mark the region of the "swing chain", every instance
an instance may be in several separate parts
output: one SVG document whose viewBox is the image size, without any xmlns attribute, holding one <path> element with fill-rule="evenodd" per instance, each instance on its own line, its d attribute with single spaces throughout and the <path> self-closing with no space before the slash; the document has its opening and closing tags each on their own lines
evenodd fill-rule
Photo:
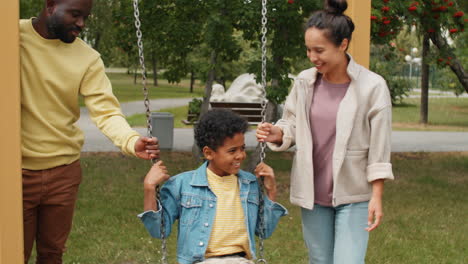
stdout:
<svg viewBox="0 0 468 264">
<path fill-rule="evenodd" d="M 147 136 L 150 137 L 152 136 L 152 126 L 150 120 L 150 104 L 148 96 L 147 79 L 146 69 L 144 56 L 143 43 L 142 37 L 141 24 L 139 16 L 138 0 L 133 1 L 134 10 L 135 22 L 137 41 L 139 57 L 139 60 L 142 72 L 142 79 L 144 98 L 144 104 L 146 109 L 147 129 Z"/>
<path fill-rule="evenodd" d="M 146 111 L 147 133 L 147 137 L 152 137 L 152 127 L 150 119 L 151 112 L 150 109 L 150 103 L 148 93 L 147 82 L 146 69 L 145 65 L 143 43 L 142 38 L 141 23 L 139 18 L 140 16 L 138 5 L 138 0 L 133 0 L 135 22 L 139 60 L 142 72 L 142 81 L 144 97 L 144 103 Z M 161 261 L 162 264 L 167 264 L 167 252 L 165 232 L 165 227 L 164 218 L 162 214 L 163 210 L 161 210 L 161 235 L 162 243 L 161 248 L 162 252 Z M 156 201 L 160 201 L 160 187 L 158 184 L 155 189 L 155 197 Z M 154 158 L 152 161 L 154 164 L 156 161 Z"/>
<path fill-rule="evenodd" d="M 266 92 L 266 74 L 267 68 L 266 70 L 267 58 L 267 36 L 266 38 L 267 32 L 267 26 L 266 28 L 267 22 L 267 0 L 262 0 L 262 17 L 261 22 L 262 26 L 261 31 L 262 36 L 261 39 L 261 50 L 262 54 L 261 61 L 261 76 L 262 96 L 263 96 L 261 104 L 262 109 L 261 113 L 262 119 L 262 123 L 266 121 L 266 109 L 267 105 Z M 262 141 L 261 146 L 260 162 L 264 161 L 266 155 L 265 152 L 266 144 Z"/>
<path fill-rule="evenodd" d="M 262 26 L 261 31 L 261 53 L 262 51 L 261 64 L 262 67 L 261 72 L 261 78 L 262 94 L 263 96 L 261 104 L 262 108 L 261 114 L 262 118 L 262 123 L 266 121 L 266 109 L 267 105 L 266 92 L 266 87 L 267 83 L 266 78 L 267 52 L 266 48 L 267 44 L 267 26 L 267 0 L 262 0 L 262 8 L 261 12 L 262 16 L 261 22 Z M 259 257 L 256 263 L 268 263 L 264 257 L 264 244 L 265 230 L 264 207 L 264 186 L 263 177 L 259 182 L 260 193 L 259 214 L 260 225 L 259 227 L 260 231 L 259 238 Z M 265 142 L 261 142 L 260 145 L 261 150 L 260 155 L 260 162 L 263 162 L 266 156 L 265 150 L 266 146 Z"/>
</svg>

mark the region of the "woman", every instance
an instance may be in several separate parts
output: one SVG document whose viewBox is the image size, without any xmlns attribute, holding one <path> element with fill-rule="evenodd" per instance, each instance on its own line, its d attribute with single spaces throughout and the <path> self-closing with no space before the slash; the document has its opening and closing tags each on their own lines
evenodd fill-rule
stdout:
<svg viewBox="0 0 468 264">
<path fill-rule="evenodd" d="M 308 57 L 315 67 L 301 72 L 295 80 L 294 85 L 286 101 L 282 118 L 274 125 L 265 122 L 258 126 L 256 134 L 258 141 L 267 143 L 273 151 L 284 151 L 295 145 L 296 151 L 291 174 L 291 202 L 302 207 L 302 220 L 303 234 L 309 253 L 310 263 L 364 263 L 368 240 L 368 232 L 374 230 L 380 223 L 383 215 L 382 206 L 384 179 L 394 179 L 390 162 L 391 130 L 391 101 L 386 83 L 382 77 L 357 64 L 346 52 L 355 26 L 350 18 L 342 13 L 348 8 L 346 1 L 328 0 L 325 9 L 314 13 L 308 21 L 305 33 L 305 42 Z"/>
</svg>

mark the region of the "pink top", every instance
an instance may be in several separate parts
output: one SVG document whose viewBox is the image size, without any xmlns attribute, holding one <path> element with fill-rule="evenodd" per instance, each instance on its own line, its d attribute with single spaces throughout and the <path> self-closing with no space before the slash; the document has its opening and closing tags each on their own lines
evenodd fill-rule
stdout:
<svg viewBox="0 0 468 264">
<path fill-rule="evenodd" d="M 332 159 L 335 142 L 336 130 L 336 119 L 339 105 L 349 87 L 349 83 L 341 84 L 334 84 L 323 80 L 322 75 L 319 75 L 315 84 L 310 111 L 310 115 L 311 133 L 313 141 L 313 155 L 314 183 L 315 203 L 324 206 L 332 206 L 333 183 L 332 168 Z"/>
</svg>

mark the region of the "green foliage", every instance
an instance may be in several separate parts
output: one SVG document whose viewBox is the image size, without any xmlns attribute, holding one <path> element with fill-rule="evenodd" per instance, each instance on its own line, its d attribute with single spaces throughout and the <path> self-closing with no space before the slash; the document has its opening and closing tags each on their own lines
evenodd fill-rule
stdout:
<svg viewBox="0 0 468 264">
<path fill-rule="evenodd" d="M 194 61 L 190 59 L 192 54 L 196 56 L 199 45 L 202 43 L 202 35 L 203 25 L 208 13 L 205 2 L 201 1 L 183 0 L 175 0 L 173 1 L 165 1 L 169 3 L 163 12 L 167 12 L 167 16 L 162 24 L 152 24 L 161 28 L 164 32 L 162 36 L 164 42 L 159 46 L 163 51 L 165 72 L 164 76 L 170 82 L 178 82 L 190 72 L 196 72 L 197 65 Z"/>
<path fill-rule="evenodd" d="M 408 1 L 372 1 L 371 18 L 371 37 L 372 43 L 377 44 L 386 44 L 395 37 L 403 26 L 403 20 L 400 18 L 401 14 L 401 10 L 407 7 Z"/>
<path fill-rule="evenodd" d="M 123 62 L 128 59 L 127 55 L 117 48 L 115 44 L 116 40 L 116 29 L 113 25 L 113 15 L 114 9 L 119 5 L 116 5 L 116 0 L 102 0 L 98 1 L 93 1 L 93 8 L 91 14 L 86 22 L 86 26 L 81 36 L 84 39 L 96 50 L 100 53 L 103 60 L 106 65 L 117 65 L 115 64 L 127 65 Z"/>
<path fill-rule="evenodd" d="M 202 102 L 203 102 L 202 100 L 197 98 L 194 98 L 189 102 L 188 107 L 188 113 L 193 114 L 199 115 L 201 111 Z"/>
<path fill-rule="evenodd" d="M 434 76 L 430 79 L 433 80 L 432 87 L 435 89 L 453 91 L 457 96 L 463 94 L 465 91 L 463 87 L 458 80 L 455 74 L 449 69 L 445 67 L 436 71 L 434 71 Z"/>
<path fill-rule="evenodd" d="M 320 9 L 323 4 L 319 1 L 289 1 L 284 0 L 280 1 L 272 1 L 268 2 L 267 13 L 267 36 L 268 42 L 267 82 L 272 83 L 267 88 L 267 99 L 277 104 L 283 102 L 287 96 L 291 81 L 287 76 L 293 68 L 294 61 L 299 60 L 305 57 L 304 38 L 304 24 L 306 20 L 310 15 L 312 11 Z M 249 1 L 244 6 L 244 18 L 239 24 L 245 39 L 250 40 L 253 47 L 259 51 L 261 34 L 261 1 Z M 257 82 L 260 82 L 261 62 L 258 56 L 258 60 L 251 63 L 248 71 L 257 75 Z"/>
<path fill-rule="evenodd" d="M 42 9 L 45 5 L 45 2 L 42 0 L 20 0 L 20 13 L 19 15 L 21 19 L 27 19 L 33 17 L 37 17 Z"/>
<path fill-rule="evenodd" d="M 406 97 L 411 88 L 409 79 L 405 76 L 402 76 L 403 70 L 404 65 L 405 67 L 404 59 L 402 54 L 396 47 L 389 45 L 371 45 L 371 52 L 370 69 L 377 73 L 385 78 L 390 92 L 392 103 L 393 104 L 400 102 L 405 97 Z"/>
<path fill-rule="evenodd" d="M 457 53 L 452 42 L 460 39 L 461 43 L 466 43 L 466 38 L 465 25 L 467 21 L 465 12 L 467 7 L 466 1 L 450 0 L 414 1 L 399 1 L 383 0 L 381 1 L 372 1 L 371 32 L 372 42 L 376 44 L 386 44 L 394 40 L 401 30 L 415 29 L 420 37 L 424 36 L 432 40 L 437 42 L 439 49 L 430 49 L 429 55 L 423 58 L 423 63 L 429 64 L 436 64 L 440 68 L 455 65 L 458 70 L 452 69 L 458 76 L 459 79 L 466 78 L 463 68 L 465 64 L 461 63 L 454 57 Z M 467 56 L 460 54 L 458 57 L 462 58 Z M 436 40 L 443 37 L 443 41 Z M 409 25 L 403 28 L 402 24 Z M 446 45 L 442 42 L 449 43 Z"/>
<path fill-rule="evenodd" d="M 378 0 L 380 1 L 372 1 L 371 21 L 372 31 L 372 39 L 373 43 L 389 43 L 401 29 L 403 24 L 416 26 L 420 32 L 421 35 L 427 32 L 450 32 L 450 36 L 453 40 L 463 34 L 466 21 L 464 19 L 466 17 L 459 3 L 464 1 L 452 0 L 413 1 Z"/>
</svg>

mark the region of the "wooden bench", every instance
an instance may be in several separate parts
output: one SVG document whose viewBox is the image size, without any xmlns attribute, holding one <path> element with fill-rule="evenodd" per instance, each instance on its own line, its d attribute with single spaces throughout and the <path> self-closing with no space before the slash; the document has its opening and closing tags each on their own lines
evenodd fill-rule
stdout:
<svg viewBox="0 0 468 264">
<path fill-rule="evenodd" d="M 210 102 L 211 108 L 214 109 L 218 108 L 229 109 L 238 114 L 249 122 L 250 125 L 256 125 L 260 123 L 262 119 L 262 114 L 261 116 L 262 108 L 261 103 L 255 103 L 235 102 Z"/>
</svg>

